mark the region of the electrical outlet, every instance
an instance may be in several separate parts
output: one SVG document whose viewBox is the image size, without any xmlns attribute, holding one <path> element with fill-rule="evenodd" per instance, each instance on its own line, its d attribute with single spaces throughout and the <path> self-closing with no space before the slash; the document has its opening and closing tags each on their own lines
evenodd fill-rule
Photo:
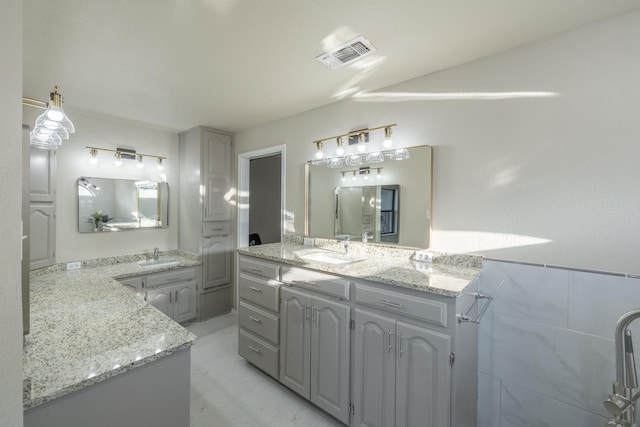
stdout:
<svg viewBox="0 0 640 427">
<path fill-rule="evenodd" d="M 304 237 L 303 241 L 303 245 L 306 246 L 314 246 L 314 238 L 306 237 Z"/>
<path fill-rule="evenodd" d="M 67 270 L 73 270 L 80 269 L 81 267 L 81 262 L 70 262 L 68 263 L 67 264 Z"/>
<path fill-rule="evenodd" d="M 433 271 L 432 265 L 430 263 L 422 262 L 415 262 L 414 264 L 416 271 L 432 273 Z"/>
<path fill-rule="evenodd" d="M 415 253 L 414 260 L 424 262 L 432 262 L 433 258 L 433 254 L 429 251 L 416 251 Z"/>
</svg>

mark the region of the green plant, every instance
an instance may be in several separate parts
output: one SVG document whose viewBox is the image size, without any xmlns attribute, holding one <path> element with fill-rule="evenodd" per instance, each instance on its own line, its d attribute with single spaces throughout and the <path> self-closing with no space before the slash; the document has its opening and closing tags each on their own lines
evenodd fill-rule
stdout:
<svg viewBox="0 0 640 427">
<path fill-rule="evenodd" d="M 102 220 L 103 216 L 102 210 L 96 210 L 95 212 L 90 215 L 93 222 L 96 225 Z"/>
</svg>

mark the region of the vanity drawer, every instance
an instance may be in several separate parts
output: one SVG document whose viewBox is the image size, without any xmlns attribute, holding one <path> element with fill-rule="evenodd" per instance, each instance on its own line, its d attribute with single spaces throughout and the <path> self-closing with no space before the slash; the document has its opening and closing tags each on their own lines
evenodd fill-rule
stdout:
<svg viewBox="0 0 640 427">
<path fill-rule="evenodd" d="M 257 260 L 249 257 L 241 256 L 239 262 L 239 267 L 240 271 L 241 271 L 255 275 L 269 279 L 277 280 L 279 279 L 280 267 L 278 264 L 262 261 Z"/>
<path fill-rule="evenodd" d="M 203 224 L 203 237 L 222 236 L 227 236 L 231 234 L 231 223 L 227 222 L 207 222 Z"/>
<path fill-rule="evenodd" d="M 376 307 L 380 309 L 423 320 L 441 326 L 446 327 L 447 323 L 446 319 L 447 311 L 446 303 L 404 294 L 397 292 L 385 290 L 362 284 L 355 283 L 355 299 L 357 303 L 363 304 Z"/>
<path fill-rule="evenodd" d="M 269 341 L 276 345 L 279 343 L 279 317 L 262 310 L 245 302 L 241 301 L 239 307 L 239 325 L 244 328 Z"/>
<path fill-rule="evenodd" d="M 272 346 L 247 332 L 243 330 L 239 330 L 239 354 L 254 365 L 276 379 L 278 379 L 278 369 L 279 353 L 278 349 Z"/>
<path fill-rule="evenodd" d="M 146 282 L 146 287 L 151 288 L 181 282 L 194 281 L 196 278 L 196 267 L 191 267 L 187 268 L 184 268 L 147 275 Z"/>
<path fill-rule="evenodd" d="M 314 272 L 308 270 L 292 267 L 282 267 L 282 282 L 296 286 L 312 290 L 349 300 L 349 281 L 340 277 Z"/>
<path fill-rule="evenodd" d="M 256 304 L 262 307 L 266 308 L 275 312 L 279 312 L 279 290 L 281 283 L 277 281 L 264 279 L 243 273 L 240 273 L 238 284 L 239 284 L 239 294 L 240 298 Z"/>
</svg>

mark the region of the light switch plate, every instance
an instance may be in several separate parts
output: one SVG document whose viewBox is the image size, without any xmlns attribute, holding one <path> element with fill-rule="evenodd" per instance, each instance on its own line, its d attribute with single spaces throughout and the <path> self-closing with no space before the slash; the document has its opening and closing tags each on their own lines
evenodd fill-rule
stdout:
<svg viewBox="0 0 640 427">
<path fill-rule="evenodd" d="M 432 262 L 433 258 L 433 256 L 432 252 L 428 251 L 416 251 L 415 253 L 414 260 L 424 262 Z"/>
<path fill-rule="evenodd" d="M 68 263 L 67 264 L 67 270 L 73 270 L 80 269 L 81 267 L 81 262 L 70 262 Z"/>
</svg>

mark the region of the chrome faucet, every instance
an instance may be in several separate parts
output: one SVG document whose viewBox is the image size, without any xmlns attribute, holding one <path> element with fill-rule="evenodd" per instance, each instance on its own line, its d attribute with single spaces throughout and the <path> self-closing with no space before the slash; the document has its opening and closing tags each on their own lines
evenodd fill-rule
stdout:
<svg viewBox="0 0 640 427">
<path fill-rule="evenodd" d="M 349 249 L 350 235 L 347 234 L 345 235 L 338 236 L 343 239 L 343 244 L 345 252 L 344 251 L 345 255 L 349 255 Z"/>
<path fill-rule="evenodd" d="M 607 422 L 606 426 L 627 427 L 636 427 L 636 403 L 640 396 L 640 390 L 637 379 L 631 332 L 627 329 L 631 322 L 640 318 L 640 308 L 629 312 L 620 317 L 616 324 L 614 340 L 615 350 L 616 379 L 613 385 L 613 392 L 604 403 L 604 405 L 608 412 L 612 414 L 613 418 Z"/>
<path fill-rule="evenodd" d="M 155 247 L 154 250 L 153 254 L 153 258 L 156 262 L 159 258 L 160 252 L 158 247 Z"/>
<path fill-rule="evenodd" d="M 373 237 L 368 233 L 370 232 L 363 232 L 362 235 L 362 241 L 363 243 L 367 243 L 370 237 L 371 238 Z"/>
</svg>

